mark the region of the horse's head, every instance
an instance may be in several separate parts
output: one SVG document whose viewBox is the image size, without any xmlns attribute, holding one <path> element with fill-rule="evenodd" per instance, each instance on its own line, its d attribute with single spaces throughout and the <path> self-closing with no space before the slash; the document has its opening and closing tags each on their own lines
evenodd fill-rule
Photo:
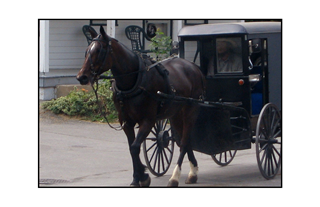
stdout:
<svg viewBox="0 0 320 207">
<path fill-rule="evenodd" d="M 92 85 L 94 81 L 97 80 L 102 73 L 110 69 L 112 64 L 112 59 L 110 54 L 112 51 L 111 43 L 111 39 L 105 32 L 102 26 L 100 28 L 100 34 L 96 36 L 95 34 L 90 32 L 93 39 L 90 45 L 87 47 L 85 55 L 85 60 L 81 69 L 76 77 L 80 84 L 85 85 L 89 83 L 89 81 Z"/>
</svg>

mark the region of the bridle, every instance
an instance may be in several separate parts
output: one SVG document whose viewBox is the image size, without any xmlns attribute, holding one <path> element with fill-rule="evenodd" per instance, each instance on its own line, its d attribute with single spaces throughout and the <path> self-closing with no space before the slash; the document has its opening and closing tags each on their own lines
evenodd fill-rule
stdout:
<svg viewBox="0 0 320 207">
<path fill-rule="evenodd" d="M 98 42 L 100 46 L 100 51 L 98 57 L 98 62 L 102 62 L 103 60 L 103 63 L 102 63 L 97 71 L 94 69 L 94 65 L 92 60 L 92 56 L 90 50 L 87 50 L 85 56 L 89 55 L 88 60 L 89 58 L 90 64 L 90 71 L 94 78 L 94 81 L 97 81 L 99 78 L 99 74 L 101 74 L 101 72 L 106 63 L 106 58 L 109 53 L 112 53 L 111 40 L 105 41 L 107 40 L 101 39 L 100 40 L 101 35 L 98 35 L 97 37 L 92 40 L 92 42 Z M 104 48 L 102 43 L 106 43 L 107 47 L 106 49 Z"/>
</svg>

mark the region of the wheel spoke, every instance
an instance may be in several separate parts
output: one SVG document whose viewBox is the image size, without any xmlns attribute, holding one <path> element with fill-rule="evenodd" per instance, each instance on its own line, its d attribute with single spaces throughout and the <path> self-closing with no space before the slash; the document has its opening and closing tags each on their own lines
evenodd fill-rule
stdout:
<svg viewBox="0 0 320 207">
<path fill-rule="evenodd" d="M 157 137 L 157 135 L 156 130 L 155 132 L 153 128 L 151 131 L 154 136 Z"/>
<path fill-rule="evenodd" d="M 149 158 L 149 162 L 150 164 L 158 148 L 158 146 L 156 146 L 156 147 L 150 159 Z"/>
<path fill-rule="evenodd" d="M 158 158 L 158 153 L 156 151 L 159 151 L 157 150 L 154 152 L 156 152 L 155 161 L 154 162 L 153 168 L 155 171 L 156 167 L 156 166 Z"/>
<path fill-rule="evenodd" d="M 267 164 L 268 168 L 268 175 L 270 176 L 271 171 L 270 173 L 271 168 L 270 170 L 271 166 L 270 160 L 271 159 L 267 158 L 268 166 Z"/>
<path fill-rule="evenodd" d="M 167 155 L 165 151 L 166 147 L 163 151 L 163 153 L 167 163 L 171 163 L 170 162 Z"/>
<path fill-rule="evenodd" d="M 262 158 L 261 156 L 260 162 L 263 163 L 264 158 L 266 155 L 266 150 L 264 150 L 263 153 Z"/>
<path fill-rule="evenodd" d="M 272 156 L 272 152 L 271 152 L 269 160 L 270 160 L 271 169 L 272 175 L 276 173 L 275 172 Z"/>
<path fill-rule="evenodd" d="M 163 154 L 163 150 L 162 149 L 161 153 L 162 167 L 163 171 L 165 171 L 165 166 Z"/>
<path fill-rule="evenodd" d="M 263 164 L 263 160 L 265 160 L 264 169 L 265 173 L 266 172 L 267 164 L 267 158 L 264 159 L 264 158 L 265 156 L 266 158 L 265 154 L 266 156 L 266 152 L 265 150 L 263 156 L 261 164 L 262 162 Z"/>
<path fill-rule="evenodd" d="M 277 156 L 281 156 L 281 155 L 277 149 L 273 146 L 273 150 L 279 155 Z"/>
<path fill-rule="evenodd" d="M 160 168 L 161 154 L 161 150 L 159 147 L 158 152 L 158 174 L 160 172 Z"/>
<path fill-rule="evenodd" d="M 279 164 L 274 153 L 274 151 L 272 151 L 272 157 L 276 166 L 276 170 L 280 166 L 278 165 Z M 279 157 L 280 158 L 280 157 Z M 280 159 L 279 160 L 280 160 Z"/>
<path fill-rule="evenodd" d="M 265 146 L 264 144 L 259 151 L 260 154 L 262 150 L 263 152 L 263 149 L 265 153 L 265 150 L 268 145 L 266 142 Z"/>
<path fill-rule="evenodd" d="M 172 155 L 173 153 L 167 146 L 166 148 Z M 173 143 L 172 142 L 172 144 L 173 144 Z"/>
<path fill-rule="evenodd" d="M 147 152 L 154 147 L 157 143 L 157 142 L 153 143 L 146 151 Z"/>
<path fill-rule="evenodd" d="M 278 118 L 275 123 L 270 127 L 272 127 L 272 131 L 274 135 L 276 130 L 277 130 L 278 126 L 278 125 L 281 119 L 279 118 Z"/>
<path fill-rule="evenodd" d="M 277 136 L 280 135 L 281 131 L 281 130 L 277 131 L 273 136 L 273 138 L 279 137 Z"/>
</svg>

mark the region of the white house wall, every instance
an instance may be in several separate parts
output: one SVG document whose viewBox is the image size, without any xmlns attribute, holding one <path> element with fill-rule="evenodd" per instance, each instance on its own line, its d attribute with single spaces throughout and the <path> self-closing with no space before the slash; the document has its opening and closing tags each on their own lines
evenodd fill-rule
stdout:
<svg viewBox="0 0 320 207">
<path fill-rule="evenodd" d="M 83 25 L 89 24 L 89 20 L 50 20 L 50 24 L 49 35 L 50 33 L 49 42 L 49 69 L 80 69 L 83 63 L 85 50 L 87 46 L 87 42 L 82 30 Z"/>
</svg>

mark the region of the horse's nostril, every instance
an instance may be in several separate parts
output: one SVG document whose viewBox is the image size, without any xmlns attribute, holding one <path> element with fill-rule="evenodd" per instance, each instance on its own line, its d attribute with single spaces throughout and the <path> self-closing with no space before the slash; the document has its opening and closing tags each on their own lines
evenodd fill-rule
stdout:
<svg viewBox="0 0 320 207">
<path fill-rule="evenodd" d="M 77 80 L 81 83 L 79 84 L 84 85 L 88 84 L 88 77 L 84 75 L 83 75 L 79 77 L 77 77 Z"/>
</svg>

